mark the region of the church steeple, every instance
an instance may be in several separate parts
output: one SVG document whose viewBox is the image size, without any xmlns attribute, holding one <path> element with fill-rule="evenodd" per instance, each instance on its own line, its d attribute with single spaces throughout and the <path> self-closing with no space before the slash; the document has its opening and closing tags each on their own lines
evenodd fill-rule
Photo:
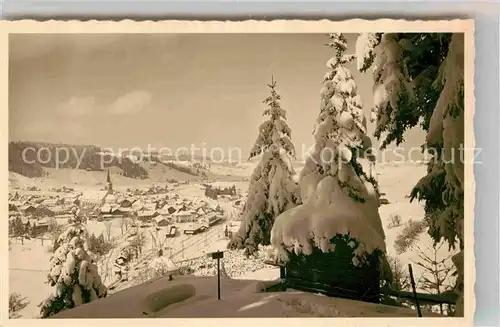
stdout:
<svg viewBox="0 0 500 327">
<path fill-rule="evenodd" d="M 111 194 L 113 193 L 113 188 L 110 176 L 109 168 L 108 170 L 107 173 L 107 180 L 108 186 L 107 188 L 108 192 L 106 193 Z"/>
</svg>

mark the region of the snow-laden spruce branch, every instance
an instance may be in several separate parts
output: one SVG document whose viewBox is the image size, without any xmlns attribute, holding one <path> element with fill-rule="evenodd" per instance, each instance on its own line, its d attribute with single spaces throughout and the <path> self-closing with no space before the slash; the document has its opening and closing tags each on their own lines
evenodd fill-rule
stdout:
<svg viewBox="0 0 500 327">
<path fill-rule="evenodd" d="M 365 72 L 372 67 L 374 83 L 372 117 L 376 125 L 375 136 L 383 140 L 382 148 L 395 141 L 397 145 L 403 141 L 405 131 L 419 124 L 427 133 L 423 148 L 433 150 L 433 158 L 428 163 L 428 174 L 419 181 L 412 191 L 411 200 L 417 199 L 425 203 L 426 218 L 430 224 L 429 233 L 436 243 L 444 239 L 451 248 L 459 247 L 460 252 L 452 258 L 458 271 L 456 291 L 459 295 L 459 302 L 457 306 L 457 315 L 463 314 L 463 259 L 464 225 L 464 164 L 459 152 L 464 143 L 464 33 L 364 33 L 359 36 L 357 44 L 358 70 Z"/>
<path fill-rule="evenodd" d="M 54 253 L 50 259 L 51 267 L 48 277 L 47 283 L 54 287 L 54 291 L 43 301 L 39 305 L 42 318 L 48 317 L 61 311 L 75 307 L 95 300 L 107 296 L 107 288 L 102 282 L 93 254 L 89 250 L 89 244 L 88 233 L 84 226 L 78 223 L 70 225 L 58 238 L 54 245 Z"/>
</svg>

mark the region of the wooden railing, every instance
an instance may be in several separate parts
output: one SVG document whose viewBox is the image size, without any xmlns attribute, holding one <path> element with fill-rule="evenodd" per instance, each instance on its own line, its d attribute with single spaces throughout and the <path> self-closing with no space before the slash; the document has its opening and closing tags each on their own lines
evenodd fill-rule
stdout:
<svg viewBox="0 0 500 327">
<path fill-rule="evenodd" d="M 435 294 L 417 293 L 417 300 L 420 305 L 425 304 L 435 305 L 438 304 L 455 304 L 458 298 L 458 296 L 455 292 L 451 291 L 447 291 L 440 294 Z M 415 303 L 415 298 L 413 292 L 392 290 L 391 288 L 387 287 L 381 287 L 381 293 L 412 301 L 410 302 Z"/>
<path fill-rule="evenodd" d="M 419 305 L 429 305 L 450 304 L 454 305 L 458 299 L 458 295 L 452 291 L 447 291 L 440 294 L 436 294 L 416 293 L 416 298 L 414 292 L 404 291 L 396 291 L 387 286 L 385 286 L 380 288 L 380 293 L 383 294 L 407 300 L 415 304 L 417 301 Z M 301 288 L 305 290 L 316 291 L 321 290 L 321 285 L 311 281 L 301 280 Z M 268 260 L 263 262 L 268 265 L 274 266 L 280 268 L 280 278 L 286 281 L 286 264 Z M 293 287 L 293 283 L 289 286 Z"/>
</svg>

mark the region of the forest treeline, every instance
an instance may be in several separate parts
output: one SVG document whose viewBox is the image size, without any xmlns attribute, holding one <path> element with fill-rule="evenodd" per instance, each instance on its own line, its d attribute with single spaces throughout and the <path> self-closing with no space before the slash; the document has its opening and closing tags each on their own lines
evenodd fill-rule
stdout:
<svg viewBox="0 0 500 327">
<path fill-rule="evenodd" d="M 95 171 L 101 171 L 113 166 L 121 168 L 124 176 L 132 178 L 147 178 L 149 173 L 139 164 L 126 157 L 119 157 L 103 154 L 103 149 L 97 146 L 89 145 L 54 144 L 39 142 L 22 142 L 9 142 L 9 171 L 11 171 L 31 178 L 44 176 L 45 172 L 43 168 L 62 168 L 79 169 Z"/>
</svg>

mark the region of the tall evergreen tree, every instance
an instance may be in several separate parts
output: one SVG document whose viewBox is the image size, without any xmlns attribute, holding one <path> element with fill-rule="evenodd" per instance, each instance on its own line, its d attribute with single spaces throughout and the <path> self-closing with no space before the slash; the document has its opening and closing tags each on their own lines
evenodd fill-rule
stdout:
<svg viewBox="0 0 500 327">
<path fill-rule="evenodd" d="M 425 202 L 425 214 L 430 226 L 429 233 L 437 244 L 444 238 L 451 248 L 459 247 L 460 251 L 453 259 L 458 273 L 456 291 L 459 295 L 456 315 L 463 315 L 463 296 L 464 188 L 464 164 L 460 152 L 464 144 L 464 35 L 460 33 L 368 33 L 359 35 L 357 45 L 358 51 L 358 69 L 363 72 L 373 66 L 374 90 L 374 106 L 372 110 L 372 119 L 376 124 L 376 136 L 380 139 L 384 133 L 382 148 L 395 141 L 397 145 L 403 141 L 405 131 L 419 124 L 428 133 L 422 148 L 431 155 L 428 165 L 428 173 L 417 183 L 412 191 L 411 200 L 417 199 Z"/>
<path fill-rule="evenodd" d="M 272 243 L 281 259 L 287 261 L 290 253 L 310 255 L 318 248 L 324 253 L 335 251 L 335 238 L 339 237 L 343 242 L 346 238 L 355 239 L 358 244 L 354 251 L 353 265 L 358 265 L 369 255 L 378 249 L 382 254 L 386 249 L 384 232 L 378 211 L 378 197 L 377 184 L 373 177 L 367 174 L 360 163 L 361 159 L 368 158 L 373 159 L 368 147 L 372 144 L 366 134 L 366 125 L 360 97 L 357 93 L 356 84 L 347 65 L 355 59 L 355 55 L 347 54 L 347 39 L 341 34 L 330 34 L 330 41 L 327 45 L 335 50 L 335 54 L 327 63 L 328 71 L 324 78 L 321 93 L 321 107 L 314 133 L 314 149 L 307 159 L 299 180 L 302 204 L 284 213 L 277 218 L 272 231 Z"/>
<path fill-rule="evenodd" d="M 366 120 L 361 99 L 357 91 L 357 87 L 351 72 L 346 66 L 356 59 L 353 54 L 346 54 L 347 48 L 347 41 L 342 34 L 330 34 L 331 43 L 326 44 L 337 52 L 327 63 L 328 72 L 324 76 L 321 97 L 320 111 L 317 121 L 315 132 L 315 143 L 313 153 L 306 159 L 306 164 L 301 173 L 300 182 L 302 199 L 304 200 L 308 197 L 308 193 L 313 191 L 319 181 L 335 170 L 340 162 L 348 163 L 354 169 L 356 174 L 371 182 L 377 191 L 378 186 L 373 175 L 367 175 L 359 163 L 359 159 L 366 159 L 374 163 L 374 156 L 371 150 L 371 140 L 366 134 Z M 348 183 L 343 185 L 353 196 L 356 190 Z"/>
<path fill-rule="evenodd" d="M 286 111 L 281 108 L 280 102 L 281 98 L 276 89 L 276 82 L 273 78 L 269 85 L 270 95 L 262 102 L 268 106 L 263 115 L 269 118 L 259 126 L 259 134 L 251 150 L 249 159 L 262 155 L 261 160 L 254 170 L 250 180 L 248 196 L 243 211 L 243 220 L 240 228 L 229 244 L 229 248 L 245 248 L 250 254 L 256 251 L 259 244 L 266 245 L 270 244 L 270 233 L 275 217 L 290 208 L 295 206 L 299 201 L 298 189 L 294 180 L 295 172 L 292 165 L 292 159 L 295 155 L 295 149 L 291 139 L 291 131 L 286 122 Z"/>
</svg>

